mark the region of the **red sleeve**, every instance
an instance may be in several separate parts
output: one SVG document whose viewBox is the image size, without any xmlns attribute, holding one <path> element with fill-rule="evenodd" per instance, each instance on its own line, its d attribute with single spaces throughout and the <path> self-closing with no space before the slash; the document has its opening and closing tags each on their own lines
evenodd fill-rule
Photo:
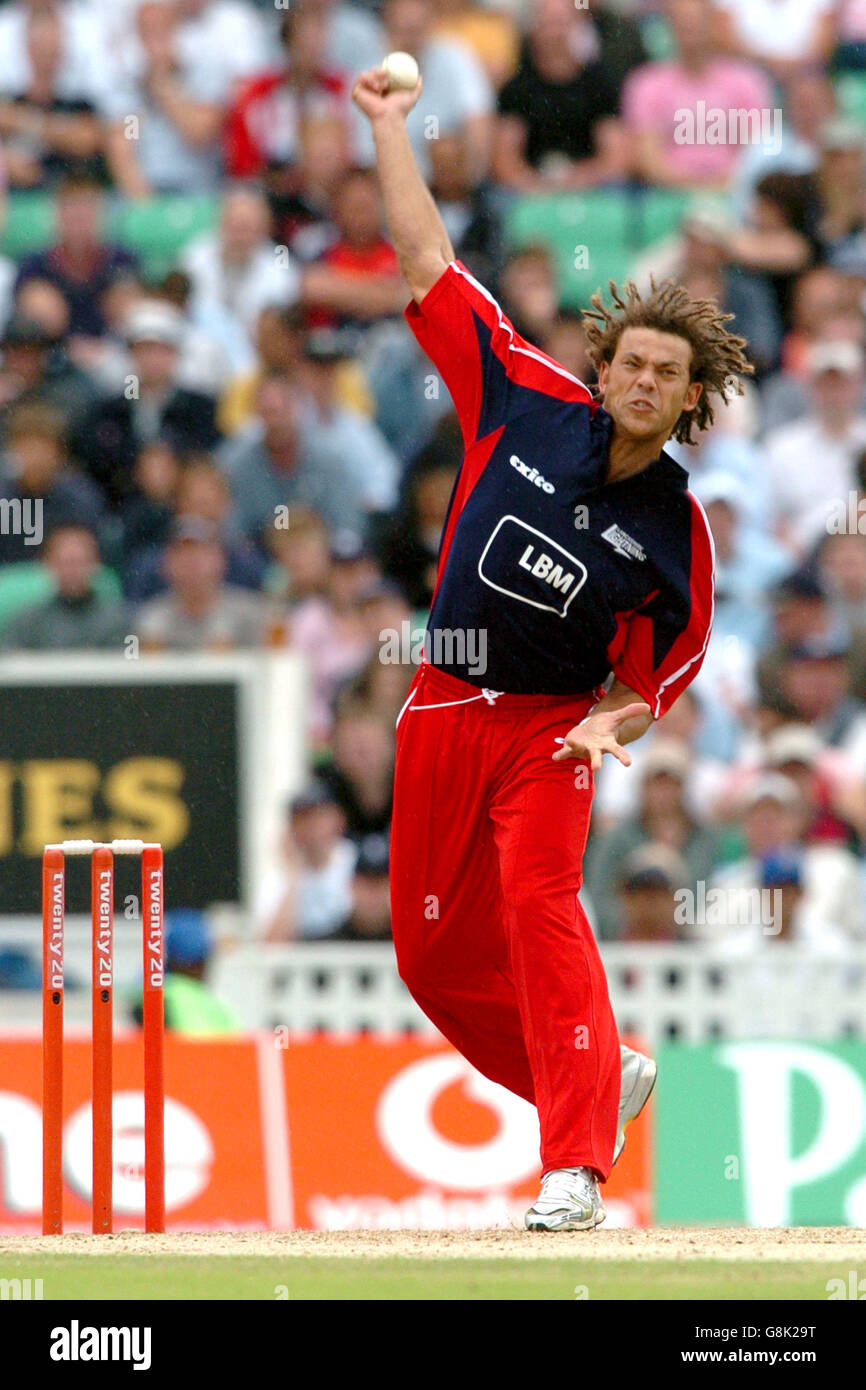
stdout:
<svg viewBox="0 0 866 1390">
<path fill-rule="evenodd" d="M 459 260 L 453 260 L 418 305 L 413 299 L 404 312 L 407 322 L 443 380 L 453 400 L 467 447 L 504 425 L 512 413 L 531 408 L 533 392 L 563 400 L 594 404 L 589 389 L 555 360 L 519 335 L 494 299 Z"/>
<path fill-rule="evenodd" d="M 654 719 L 660 718 L 695 678 L 703 662 L 711 633 L 714 607 L 714 561 L 713 542 L 706 517 L 699 503 L 690 495 L 691 505 L 690 569 L 685 581 L 658 590 L 644 606 L 630 617 L 625 627 L 625 639 L 620 652 L 612 662 L 612 668 L 617 678 L 640 695 L 650 706 Z"/>
<path fill-rule="evenodd" d="M 264 157 L 262 149 L 253 135 L 249 118 L 251 108 L 274 88 L 281 79 L 280 74 L 266 73 L 251 78 L 238 89 L 233 103 L 227 114 L 223 129 L 224 157 L 227 171 L 232 177 L 245 178 L 261 173 L 264 167 Z"/>
</svg>

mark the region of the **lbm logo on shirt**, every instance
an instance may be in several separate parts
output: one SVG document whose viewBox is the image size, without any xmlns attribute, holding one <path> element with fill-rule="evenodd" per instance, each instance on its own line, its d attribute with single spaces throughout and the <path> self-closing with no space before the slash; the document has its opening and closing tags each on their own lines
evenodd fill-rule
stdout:
<svg viewBox="0 0 866 1390">
<path fill-rule="evenodd" d="M 499 520 L 478 561 L 478 572 L 481 579 L 492 588 L 521 602 L 565 617 L 570 603 L 586 581 L 587 571 L 582 562 L 544 534 L 509 514 Z"/>
</svg>

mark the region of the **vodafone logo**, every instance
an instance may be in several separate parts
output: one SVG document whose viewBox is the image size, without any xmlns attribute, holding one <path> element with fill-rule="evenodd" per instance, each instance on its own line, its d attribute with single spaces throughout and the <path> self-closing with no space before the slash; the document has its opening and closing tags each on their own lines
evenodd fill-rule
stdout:
<svg viewBox="0 0 866 1390">
<path fill-rule="evenodd" d="M 447 1188 L 474 1192 L 517 1184 L 539 1172 L 539 1134 L 536 1108 L 481 1075 L 459 1055 L 441 1054 L 411 1064 L 398 1073 L 384 1089 L 376 1111 L 376 1125 L 381 1144 L 392 1159 L 415 1178 Z M 485 1142 L 461 1144 L 445 1136 L 436 1128 L 433 1111 L 438 1097 L 457 1082 L 468 1100 L 493 1112 L 498 1123 L 496 1135 Z"/>
</svg>

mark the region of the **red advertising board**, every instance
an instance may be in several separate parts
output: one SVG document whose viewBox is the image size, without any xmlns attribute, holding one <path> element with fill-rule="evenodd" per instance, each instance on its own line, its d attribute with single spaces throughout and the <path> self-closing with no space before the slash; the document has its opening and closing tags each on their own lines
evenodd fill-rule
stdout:
<svg viewBox="0 0 866 1390">
<path fill-rule="evenodd" d="M 480 1228 L 519 1225 L 537 1190 L 539 1176 L 537 1119 L 533 1107 L 482 1077 L 442 1039 L 292 1039 L 261 1032 L 232 1040 L 166 1038 L 166 1205 L 168 1229 L 306 1229 Z M 39 1039 L 0 1033 L 0 1233 L 36 1233 L 41 1227 L 41 1052 Z M 114 1166 L 115 1230 L 143 1227 L 143 1105 L 140 1036 L 120 1035 L 115 1045 Z M 67 1042 L 64 1107 L 65 1220 L 68 1230 L 89 1230 L 90 1165 L 89 1040 L 75 1035 Z M 646 1225 L 650 1216 L 649 1120 L 644 1115 L 630 1127 L 627 1148 L 604 1191 L 609 1224 Z"/>
</svg>

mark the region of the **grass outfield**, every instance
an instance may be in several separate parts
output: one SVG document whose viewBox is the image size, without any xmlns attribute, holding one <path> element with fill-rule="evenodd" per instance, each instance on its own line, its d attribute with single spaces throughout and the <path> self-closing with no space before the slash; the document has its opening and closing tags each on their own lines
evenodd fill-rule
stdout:
<svg viewBox="0 0 866 1390">
<path fill-rule="evenodd" d="M 43 1255 L 18 1259 L 6 1255 L 2 1262 L 2 1277 L 41 1279 L 44 1300 L 278 1300 L 569 1300 L 579 1297 L 594 1300 L 827 1300 L 827 1281 L 837 1276 L 848 1282 L 848 1265 L 825 1262 L 691 1260 L 613 1260 L 587 1262 L 578 1258 L 535 1258 L 530 1260 L 381 1258 L 373 1260 L 359 1258 L 151 1256 Z"/>
</svg>

